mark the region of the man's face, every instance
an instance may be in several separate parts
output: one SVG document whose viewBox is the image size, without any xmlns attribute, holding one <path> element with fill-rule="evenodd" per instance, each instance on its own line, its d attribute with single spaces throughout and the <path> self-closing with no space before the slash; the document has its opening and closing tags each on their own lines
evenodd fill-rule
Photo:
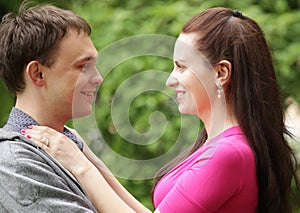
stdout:
<svg viewBox="0 0 300 213">
<path fill-rule="evenodd" d="M 96 67 L 96 63 L 98 54 L 90 38 L 83 32 L 78 33 L 76 30 L 69 30 L 62 40 L 60 44 L 55 63 L 47 70 L 46 77 L 47 104 L 50 104 L 52 115 L 58 116 L 58 118 L 68 120 L 72 118 L 76 118 L 88 115 L 92 112 L 92 104 L 96 91 L 96 87 L 101 84 L 103 80 Z"/>
</svg>

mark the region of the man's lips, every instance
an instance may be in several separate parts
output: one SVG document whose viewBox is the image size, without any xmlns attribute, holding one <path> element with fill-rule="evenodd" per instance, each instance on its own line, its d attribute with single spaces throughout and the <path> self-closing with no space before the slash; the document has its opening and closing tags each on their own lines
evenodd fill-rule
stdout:
<svg viewBox="0 0 300 213">
<path fill-rule="evenodd" d="M 95 92 L 96 91 L 81 91 L 81 95 L 82 94 L 86 96 L 94 96 Z"/>
</svg>

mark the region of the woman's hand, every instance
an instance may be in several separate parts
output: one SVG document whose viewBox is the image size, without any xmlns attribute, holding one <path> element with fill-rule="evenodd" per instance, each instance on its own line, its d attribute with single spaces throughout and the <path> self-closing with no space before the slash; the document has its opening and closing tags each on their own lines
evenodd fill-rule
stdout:
<svg viewBox="0 0 300 213">
<path fill-rule="evenodd" d="M 38 145 L 38 146 L 42 148 L 51 155 L 58 161 L 68 170 L 74 175 L 76 176 L 80 175 L 90 168 L 92 165 L 90 162 L 81 151 L 78 147 L 73 141 L 63 134 L 51 128 L 44 126 L 30 126 L 29 129 L 22 129 L 21 133 L 24 135 L 34 143 Z"/>
<path fill-rule="evenodd" d="M 57 160 L 68 170 L 74 175 L 82 186 L 96 208 L 100 212 L 124 212 L 128 213 L 137 212 L 150 213 L 151 211 L 146 208 L 129 193 L 110 172 L 108 168 L 104 164 L 87 146 L 84 146 L 84 154 L 74 142 L 64 135 L 51 128 L 43 126 L 30 126 L 29 129 L 23 129 L 21 133 L 54 157 Z M 79 137 L 74 130 L 70 130 Z"/>
</svg>

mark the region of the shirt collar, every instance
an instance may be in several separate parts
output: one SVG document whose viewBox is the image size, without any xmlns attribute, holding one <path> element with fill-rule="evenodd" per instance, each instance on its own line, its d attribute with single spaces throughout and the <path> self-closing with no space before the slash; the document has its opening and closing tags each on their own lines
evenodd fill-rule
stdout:
<svg viewBox="0 0 300 213">
<path fill-rule="evenodd" d="M 7 123 L 3 128 L 4 129 L 12 131 L 19 132 L 24 128 L 28 128 L 28 126 L 33 125 L 39 125 L 33 118 L 22 111 L 14 107 L 13 107 L 10 113 Z M 83 142 L 74 135 L 71 131 L 64 127 L 63 134 L 65 135 L 75 142 L 80 149 L 83 150 Z"/>
</svg>

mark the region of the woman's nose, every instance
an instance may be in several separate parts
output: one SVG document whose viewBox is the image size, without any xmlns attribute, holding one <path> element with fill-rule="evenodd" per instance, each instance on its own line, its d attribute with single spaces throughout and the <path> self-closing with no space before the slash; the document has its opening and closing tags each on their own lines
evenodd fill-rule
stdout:
<svg viewBox="0 0 300 213">
<path fill-rule="evenodd" d="M 176 77 L 174 76 L 173 71 L 169 76 L 166 82 L 166 86 L 171 87 L 176 87 L 178 85 L 178 81 Z"/>
</svg>

